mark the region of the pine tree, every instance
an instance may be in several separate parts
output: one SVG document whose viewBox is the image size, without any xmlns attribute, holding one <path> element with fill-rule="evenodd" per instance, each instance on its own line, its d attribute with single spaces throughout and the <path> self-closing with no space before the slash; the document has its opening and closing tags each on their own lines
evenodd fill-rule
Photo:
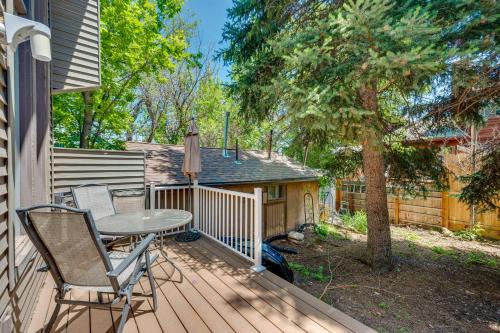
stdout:
<svg viewBox="0 0 500 333">
<path fill-rule="evenodd" d="M 392 267 L 391 241 L 387 207 L 385 155 L 391 145 L 389 133 L 397 133 L 391 129 L 404 129 L 407 124 L 403 108 L 393 106 L 406 100 L 430 86 L 433 76 L 443 70 L 448 55 L 445 46 L 439 44 L 439 27 L 434 24 L 434 11 L 415 2 L 401 3 L 389 0 L 352 0 L 343 2 L 303 1 L 287 2 L 277 11 L 273 1 L 264 1 L 259 13 L 245 11 L 253 1 L 237 1 L 230 14 L 231 23 L 226 26 L 226 38 L 233 42 L 224 54 L 233 65 L 234 92 L 241 95 L 243 111 L 261 116 L 271 109 L 286 113 L 291 121 L 310 130 L 328 132 L 338 141 L 361 146 L 363 167 L 367 194 L 368 235 L 367 260 L 376 271 L 386 271 Z M 278 12 L 279 17 L 270 18 Z"/>
</svg>

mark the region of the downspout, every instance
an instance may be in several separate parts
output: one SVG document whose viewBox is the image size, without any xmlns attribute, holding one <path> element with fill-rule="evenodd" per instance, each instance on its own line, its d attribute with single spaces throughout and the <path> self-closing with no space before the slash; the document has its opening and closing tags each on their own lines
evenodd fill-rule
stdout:
<svg viewBox="0 0 500 333">
<path fill-rule="evenodd" d="M 239 159 L 239 152 L 238 139 L 236 139 L 235 152 L 235 164 L 241 164 L 241 161 Z"/>
<path fill-rule="evenodd" d="M 14 224 L 17 217 L 15 211 L 16 207 L 20 205 L 20 192 L 15 185 L 20 184 L 20 174 L 19 131 L 14 130 L 19 127 L 19 117 L 16 111 L 17 103 L 16 92 L 19 88 L 16 84 L 18 81 L 16 77 L 14 52 L 12 51 L 10 47 L 6 47 L 7 86 L 8 130 L 8 154 L 7 158 L 8 180 L 8 240 L 15 240 L 15 229 Z M 8 248 L 8 254 L 9 268 L 8 272 L 9 278 L 9 290 L 12 291 L 16 285 L 15 266 L 15 241 L 9 241 Z M 14 10 L 13 0 L 7 0 L 6 5 L 5 12 L 13 14 Z"/>
</svg>

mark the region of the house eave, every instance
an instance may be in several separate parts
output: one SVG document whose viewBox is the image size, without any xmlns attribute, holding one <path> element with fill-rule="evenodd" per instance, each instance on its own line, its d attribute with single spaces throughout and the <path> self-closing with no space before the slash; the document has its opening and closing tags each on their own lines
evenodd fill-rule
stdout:
<svg viewBox="0 0 500 333">
<path fill-rule="evenodd" d="M 319 181 L 319 177 L 305 177 L 301 178 L 281 179 L 248 180 L 238 181 L 216 182 L 199 182 L 198 185 L 209 186 L 226 186 L 247 185 L 253 184 L 255 185 L 259 185 L 273 183 L 296 183 L 312 181 Z M 179 186 L 188 185 L 187 179 L 185 182 L 167 183 L 155 183 L 156 186 Z"/>
</svg>

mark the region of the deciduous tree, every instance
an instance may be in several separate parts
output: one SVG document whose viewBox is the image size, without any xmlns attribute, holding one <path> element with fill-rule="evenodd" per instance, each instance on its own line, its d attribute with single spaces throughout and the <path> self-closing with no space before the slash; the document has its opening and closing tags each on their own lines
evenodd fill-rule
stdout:
<svg viewBox="0 0 500 333">
<path fill-rule="evenodd" d="M 117 144 L 123 141 L 122 134 L 129 129 L 133 121 L 129 106 L 135 100 L 135 90 L 144 74 L 161 73 L 165 70 L 174 70 L 174 62 L 187 56 L 185 50 L 187 46 L 185 32 L 172 22 L 174 16 L 180 12 L 184 0 L 103 0 L 100 4 L 100 16 L 101 26 L 100 31 L 101 53 L 101 86 L 97 91 L 79 94 L 67 94 L 54 97 L 54 111 L 56 120 L 65 118 L 64 123 L 57 123 L 55 129 L 55 137 L 64 140 L 58 143 L 85 148 L 117 148 Z"/>
</svg>

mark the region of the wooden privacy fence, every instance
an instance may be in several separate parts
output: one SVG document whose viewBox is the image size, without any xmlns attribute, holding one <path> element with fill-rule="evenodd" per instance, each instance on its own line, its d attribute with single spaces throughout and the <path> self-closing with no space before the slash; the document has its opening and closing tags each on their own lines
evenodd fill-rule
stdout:
<svg viewBox="0 0 500 333">
<path fill-rule="evenodd" d="M 456 195 L 458 195 L 459 184 L 452 182 L 450 188 L 450 192 L 442 192 L 430 191 L 426 197 L 406 197 L 400 193 L 398 189 L 393 187 L 387 187 L 388 212 L 391 223 L 398 224 L 407 224 L 418 225 L 424 227 L 445 227 L 453 231 L 465 229 L 471 225 L 471 214 L 468 206 L 459 201 Z M 359 210 L 364 210 L 366 201 L 365 186 L 363 182 L 355 181 L 344 181 L 337 185 L 337 206 L 344 210 L 354 211 Z M 500 239 L 500 213 L 498 209 L 497 210 L 479 214 L 476 215 L 476 220 L 484 231 L 483 236 Z"/>
</svg>

